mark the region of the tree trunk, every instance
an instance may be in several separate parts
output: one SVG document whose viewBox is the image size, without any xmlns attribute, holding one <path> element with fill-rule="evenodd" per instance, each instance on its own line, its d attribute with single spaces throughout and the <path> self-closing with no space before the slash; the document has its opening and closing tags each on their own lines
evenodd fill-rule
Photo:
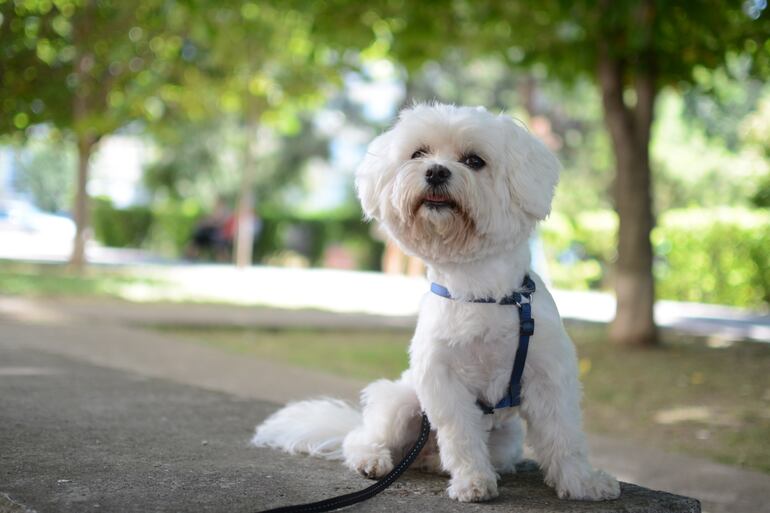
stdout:
<svg viewBox="0 0 770 513">
<path fill-rule="evenodd" d="M 616 316 L 610 326 L 610 339 L 614 342 L 626 345 L 645 346 L 656 345 L 658 341 L 653 312 L 654 302 L 653 254 L 650 236 L 653 224 L 649 143 L 655 97 L 654 76 L 650 69 L 638 71 L 636 85 L 637 101 L 633 112 L 625 103 L 623 95 L 624 62 L 618 56 L 613 56 L 606 45 L 599 52 L 598 76 L 602 94 L 605 122 L 611 137 L 617 166 L 614 188 L 614 206 L 619 218 L 618 237 L 618 253 L 614 276 L 617 305 Z"/>
<path fill-rule="evenodd" d="M 255 141 L 252 140 L 252 135 L 256 140 L 257 130 L 254 125 L 248 125 L 246 129 L 246 136 L 241 182 L 239 193 L 237 211 L 237 226 L 234 256 L 234 262 L 237 267 L 242 268 L 252 265 L 253 256 L 254 232 L 255 227 L 254 200 L 254 194 L 253 189 L 255 168 L 254 150 Z"/>
<path fill-rule="evenodd" d="M 85 251 L 90 231 L 89 199 L 87 189 L 90 157 L 92 153 L 94 142 L 92 138 L 82 134 L 78 134 L 77 146 L 78 150 L 77 188 L 74 203 L 73 213 L 76 226 L 76 233 L 70 258 L 70 266 L 78 272 L 82 271 L 86 261 Z"/>
<path fill-rule="evenodd" d="M 74 93 L 72 107 L 72 123 L 76 137 L 76 141 L 78 154 L 77 185 L 73 208 L 73 215 L 76 226 L 76 232 L 69 264 L 77 273 L 81 272 L 86 262 L 86 246 L 89 234 L 89 201 L 87 189 L 90 156 L 98 139 L 93 132 L 87 120 L 90 112 L 90 96 L 92 92 L 92 85 L 89 80 L 89 72 L 93 65 L 94 57 L 90 50 L 85 43 L 85 34 L 90 24 L 90 16 L 93 1 L 87 0 L 73 19 L 73 42 L 77 54 L 73 62 L 73 74 L 76 79 L 76 87 Z"/>
</svg>

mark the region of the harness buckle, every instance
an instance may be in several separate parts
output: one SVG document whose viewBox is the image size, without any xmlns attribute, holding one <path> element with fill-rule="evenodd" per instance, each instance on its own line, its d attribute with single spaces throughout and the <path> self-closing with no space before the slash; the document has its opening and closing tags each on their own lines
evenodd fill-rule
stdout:
<svg viewBox="0 0 770 513">
<path fill-rule="evenodd" d="M 531 336 L 534 334 L 535 322 L 534 317 L 529 319 L 521 320 L 520 323 L 520 334 L 526 336 Z"/>
</svg>

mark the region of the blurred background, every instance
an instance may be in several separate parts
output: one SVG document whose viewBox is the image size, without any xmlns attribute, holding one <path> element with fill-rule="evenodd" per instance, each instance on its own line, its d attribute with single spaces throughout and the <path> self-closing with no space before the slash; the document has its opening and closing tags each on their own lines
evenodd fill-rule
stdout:
<svg viewBox="0 0 770 513">
<path fill-rule="evenodd" d="M 136 303 L 162 308 L 171 302 L 211 306 L 210 322 L 192 329 L 183 314 L 151 328 L 254 358 L 313 368 L 352 379 L 392 378 L 405 368 L 408 331 L 425 285 L 422 264 L 403 255 L 376 227 L 363 222 L 353 187 L 353 172 L 371 138 L 392 125 L 400 109 L 418 100 L 480 105 L 518 118 L 560 156 L 564 169 L 551 214 L 532 241 L 534 265 L 551 284 L 580 354 L 589 429 L 765 473 L 770 472 L 770 179 L 770 18 L 766 0 L 697 2 L 631 1 L 375 1 L 91 0 L 0 0 L 0 293 L 5 300 L 56 301 L 57 308 L 87 304 L 109 320 L 109 304 L 122 313 Z M 299 309 L 291 324 L 254 320 L 232 326 L 223 313 L 244 309 Z M 380 320 L 321 324 L 301 314 L 309 308 Z"/>
</svg>

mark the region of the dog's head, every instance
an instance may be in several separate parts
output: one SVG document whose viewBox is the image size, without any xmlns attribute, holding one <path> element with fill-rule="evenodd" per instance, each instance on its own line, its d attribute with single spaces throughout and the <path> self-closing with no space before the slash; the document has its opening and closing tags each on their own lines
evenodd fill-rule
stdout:
<svg viewBox="0 0 770 513">
<path fill-rule="evenodd" d="M 462 263 L 507 250 L 516 245 L 525 242 L 536 223 L 548 215 L 560 167 L 558 160 L 541 142 L 509 117 L 493 115 L 482 108 L 460 107 L 439 104 L 435 105 L 417 105 L 402 112 L 395 126 L 372 141 L 356 174 L 356 186 L 365 215 L 379 221 L 406 252 L 435 263 Z"/>
</svg>

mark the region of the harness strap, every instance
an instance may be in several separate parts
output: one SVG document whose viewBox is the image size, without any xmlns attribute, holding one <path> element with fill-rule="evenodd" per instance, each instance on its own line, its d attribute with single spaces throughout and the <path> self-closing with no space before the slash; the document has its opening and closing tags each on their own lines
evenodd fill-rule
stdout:
<svg viewBox="0 0 770 513">
<path fill-rule="evenodd" d="M 531 315 L 531 296 L 535 291 L 535 283 L 526 275 L 521 290 L 505 297 L 498 302 L 489 298 L 473 300 L 470 302 L 483 303 L 497 303 L 501 305 L 516 305 L 519 311 L 520 333 L 519 344 L 514 361 L 509 388 L 505 397 L 493 408 L 477 399 L 477 403 L 485 414 L 493 414 L 495 409 L 520 405 L 521 399 L 521 381 L 526 360 L 530 336 L 534 333 L 534 320 Z M 316 502 L 282 507 L 268 510 L 261 513 L 317 513 L 330 511 L 349 506 L 368 499 L 381 492 L 397 480 L 414 461 L 427 441 L 431 428 L 427 415 L 423 411 L 420 433 L 413 447 L 400 463 L 395 466 L 391 472 L 371 486 L 359 491 Z M 453 299 L 446 287 L 432 283 L 431 292 L 448 299 Z"/>
<path fill-rule="evenodd" d="M 517 406 L 521 404 L 522 377 L 527 357 L 530 337 L 534 334 L 535 321 L 531 314 L 531 299 L 536 289 L 534 281 L 526 274 L 521 290 L 504 297 L 498 301 L 493 298 L 482 298 L 470 300 L 467 302 L 506 305 L 514 305 L 518 308 L 519 324 L 519 342 L 515 356 L 507 392 L 501 400 L 493 407 L 478 398 L 477 404 L 484 414 L 493 414 L 495 409 L 499 409 Z M 431 283 L 431 292 L 447 299 L 454 300 L 447 288 L 435 283 Z"/>
</svg>

